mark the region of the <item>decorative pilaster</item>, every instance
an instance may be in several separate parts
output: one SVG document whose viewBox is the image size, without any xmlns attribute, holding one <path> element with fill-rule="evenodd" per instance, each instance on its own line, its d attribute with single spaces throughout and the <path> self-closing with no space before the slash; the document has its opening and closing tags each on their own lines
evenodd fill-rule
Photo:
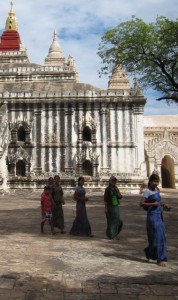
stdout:
<svg viewBox="0 0 178 300">
<path fill-rule="evenodd" d="M 16 144 L 17 140 L 17 130 L 11 130 L 11 142 L 12 144 Z"/>
<path fill-rule="evenodd" d="M 30 144 L 31 143 L 30 136 L 30 131 L 28 130 L 26 130 L 25 137 L 25 142 L 26 144 Z"/>
<path fill-rule="evenodd" d="M 30 170 L 31 164 L 27 164 L 26 162 L 25 169 L 25 173 L 26 177 L 29 177 L 30 175 Z"/>
<path fill-rule="evenodd" d="M 82 165 L 83 161 L 85 158 L 84 153 L 81 151 L 79 151 L 76 156 L 76 175 L 77 177 L 81 176 L 83 172 L 82 171 Z"/>
<path fill-rule="evenodd" d="M 15 165 L 16 167 L 15 163 L 10 163 L 9 166 L 9 175 L 11 176 L 15 176 Z"/>
<path fill-rule="evenodd" d="M 135 141 L 137 146 L 136 151 L 136 168 L 140 168 L 141 164 L 145 161 L 144 154 L 144 138 L 143 121 L 143 107 L 135 104 L 134 107 L 134 119 L 135 137 Z"/>
<path fill-rule="evenodd" d="M 108 110 L 106 106 L 102 106 L 101 111 L 101 123 L 102 129 L 101 127 L 102 137 L 102 166 L 101 168 L 102 172 L 107 172 L 108 170 L 108 139 L 107 124 Z"/>
<path fill-rule="evenodd" d="M 115 104 L 111 103 L 109 107 L 110 116 L 109 121 L 109 131 L 110 143 L 112 144 L 113 142 L 113 145 L 116 141 L 116 108 Z"/>
<path fill-rule="evenodd" d="M 83 104 L 79 103 L 78 105 L 79 113 L 78 129 L 78 139 L 77 143 L 80 144 L 82 143 L 83 139 L 82 135 L 83 127 Z"/>
<path fill-rule="evenodd" d="M 72 134 L 71 130 L 72 126 L 72 120 L 73 110 L 71 108 L 67 108 L 67 106 L 64 113 L 65 123 L 65 158 L 65 171 L 68 175 L 69 174 L 73 173 L 72 160 Z"/>
<path fill-rule="evenodd" d="M 41 110 L 36 110 L 34 113 L 34 123 L 35 139 L 36 148 L 35 159 L 35 171 L 40 172 L 42 171 L 41 162 Z"/>
</svg>

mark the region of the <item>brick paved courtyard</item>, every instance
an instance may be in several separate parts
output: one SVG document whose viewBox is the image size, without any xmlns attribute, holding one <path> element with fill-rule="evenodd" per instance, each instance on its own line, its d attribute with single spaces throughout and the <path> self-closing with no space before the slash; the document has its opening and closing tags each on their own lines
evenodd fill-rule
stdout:
<svg viewBox="0 0 178 300">
<path fill-rule="evenodd" d="M 75 205 L 69 193 L 65 195 L 66 202 L 64 210 L 67 235 L 58 234 L 51 236 L 49 227 L 45 226 L 46 234 L 40 235 L 40 197 L 41 191 L 19 191 L 4 193 L 1 190 L 0 221 L 0 300 L 12 299 L 27 300 L 113 300 L 118 299 L 159 300 L 172 300 L 178 299 L 178 212 L 177 208 L 178 196 L 178 191 L 166 191 L 162 197 L 164 203 L 171 205 L 171 211 L 163 213 L 167 232 L 167 245 L 169 262 L 166 267 L 158 267 L 154 261 L 149 263 L 145 260 L 143 249 L 147 243 L 145 224 L 146 212 L 138 206 L 140 195 L 124 196 L 121 207 L 124 221 L 124 226 L 118 241 L 108 241 L 105 236 L 106 221 L 104 211 L 102 194 L 89 194 L 90 200 L 87 205 L 88 215 L 94 236 L 93 238 L 85 238 L 70 236 L 69 231 L 75 215 Z"/>
</svg>

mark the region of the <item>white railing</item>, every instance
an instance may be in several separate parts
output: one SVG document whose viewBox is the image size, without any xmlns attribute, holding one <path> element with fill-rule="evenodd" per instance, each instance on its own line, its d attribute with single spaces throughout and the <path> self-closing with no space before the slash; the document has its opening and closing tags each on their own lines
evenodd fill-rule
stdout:
<svg viewBox="0 0 178 300">
<path fill-rule="evenodd" d="M 117 91 L 119 90 L 112 91 L 108 90 L 95 91 L 89 90 L 84 91 L 78 90 L 80 91 L 75 91 L 47 92 L 41 92 L 39 93 L 34 91 L 34 92 L 7 92 L 0 93 L 0 98 L 6 99 L 23 98 L 49 98 L 74 97 L 104 97 L 109 96 L 113 97 L 118 96 L 129 96 L 129 92 L 127 91 L 121 90 Z M 127 101 L 125 102 L 133 101 L 129 98 L 124 100 Z"/>
</svg>

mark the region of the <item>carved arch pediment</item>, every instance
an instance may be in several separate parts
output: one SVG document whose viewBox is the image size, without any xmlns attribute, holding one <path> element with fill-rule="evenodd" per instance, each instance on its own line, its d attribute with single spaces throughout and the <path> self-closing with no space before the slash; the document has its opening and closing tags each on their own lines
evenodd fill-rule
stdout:
<svg viewBox="0 0 178 300">
<path fill-rule="evenodd" d="M 24 120 L 26 119 L 20 120 L 19 119 L 17 120 L 13 123 L 10 124 L 10 129 L 16 131 L 22 126 L 25 130 L 26 131 L 30 131 L 32 127 L 32 122 L 30 121 Z"/>
<path fill-rule="evenodd" d="M 163 137 L 155 138 L 153 139 L 148 141 L 148 143 L 145 143 L 145 149 L 149 157 L 155 157 L 156 160 L 161 160 L 165 155 L 169 155 L 170 156 L 176 161 L 178 161 L 178 145 L 175 139 L 170 135 L 170 134 L 166 127 L 162 136 Z"/>
<path fill-rule="evenodd" d="M 82 163 L 86 160 L 88 160 L 92 162 L 93 163 L 98 163 L 99 157 L 100 155 L 95 152 L 94 152 L 90 149 L 85 149 L 81 150 L 76 156 L 76 159 L 77 163 Z"/>
<path fill-rule="evenodd" d="M 86 114 L 86 115 L 80 118 L 78 124 L 80 130 L 83 130 L 87 125 L 92 130 L 96 131 L 97 127 L 97 123 L 95 119 L 94 121 L 94 119 L 88 111 Z"/>
<path fill-rule="evenodd" d="M 10 164 L 14 164 L 17 163 L 18 160 L 22 160 L 26 163 L 30 163 L 30 157 L 28 153 L 20 146 L 17 151 L 16 153 L 10 154 L 8 156 L 8 160 Z"/>
<path fill-rule="evenodd" d="M 170 140 L 163 140 L 165 139 L 161 140 L 162 141 L 152 143 L 146 147 L 145 147 L 147 152 L 150 157 L 155 157 L 156 160 L 161 160 L 165 155 L 169 155 L 170 156 L 176 161 L 178 161 L 178 145 L 174 142 Z"/>
</svg>

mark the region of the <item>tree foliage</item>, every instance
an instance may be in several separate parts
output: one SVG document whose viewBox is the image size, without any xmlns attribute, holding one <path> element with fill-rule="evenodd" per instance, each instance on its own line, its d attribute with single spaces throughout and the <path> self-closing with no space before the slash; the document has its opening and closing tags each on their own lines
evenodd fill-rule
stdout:
<svg viewBox="0 0 178 300">
<path fill-rule="evenodd" d="M 116 27 L 105 32 L 101 39 L 101 42 L 99 46 L 98 53 L 101 58 L 104 66 L 101 69 L 101 73 L 109 74 L 115 65 L 120 65 L 125 69 L 127 73 L 138 77 L 140 85 L 144 88 L 149 88 L 150 87 L 162 94 L 157 100 L 165 99 L 169 102 L 174 102 L 178 103 L 178 18 L 174 21 L 164 17 L 157 17 L 156 21 L 148 24 L 142 20 L 133 16 L 131 20 L 121 23 Z"/>
</svg>

